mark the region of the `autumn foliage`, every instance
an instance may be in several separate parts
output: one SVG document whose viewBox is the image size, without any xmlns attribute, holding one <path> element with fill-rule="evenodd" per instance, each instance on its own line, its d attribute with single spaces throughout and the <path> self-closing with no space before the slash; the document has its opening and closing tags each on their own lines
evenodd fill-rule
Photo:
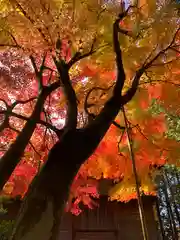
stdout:
<svg viewBox="0 0 180 240">
<path fill-rule="evenodd" d="M 35 12 L 23 1 L 9 1 L 13 9 L 11 13 L 6 15 L 6 25 L 2 23 L 0 46 L 2 47 L 0 57 L 0 156 L 3 156 L 23 128 L 34 108 L 39 90 L 35 72 L 29 57 L 32 53 L 39 68 L 44 55 L 46 52 L 46 68 L 43 73 L 42 82 L 44 86 L 54 83 L 57 78 L 57 71 L 51 56 L 55 51 L 55 43 L 62 59 L 67 62 L 72 58 L 77 50 L 87 52 L 94 40 L 94 49 L 99 49 L 95 54 L 73 66 L 70 72 L 71 82 L 76 92 L 78 105 L 78 124 L 79 128 L 87 124 L 88 119 L 87 111 L 95 115 L 102 109 L 104 102 L 111 96 L 116 76 L 114 57 L 112 53 L 111 27 L 113 20 L 117 13 L 117 3 L 104 10 L 95 1 L 91 1 L 84 7 L 81 1 L 76 1 L 76 11 L 73 10 L 71 5 L 62 1 L 51 1 L 49 8 L 55 11 L 48 12 L 48 2 L 42 1 L 31 1 L 35 7 Z M 136 163 L 141 186 L 141 191 L 145 194 L 155 194 L 155 187 L 153 181 L 154 168 L 168 163 L 179 164 L 178 159 L 180 155 L 178 142 L 167 137 L 168 127 L 167 112 L 179 116 L 180 112 L 179 77 L 179 32 L 177 31 L 172 47 L 162 54 L 153 62 L 151 67 L 144 74 L 135 97 L 125 107 L 126 113 L 132 133 Z M 95 199 L 99 197 L 99 192 L 98 186 L 101 179 L 109 179 L 114 181 L 114 185 L 109 191 L 110 200 L 127 201 L 136 197 L 134 177 L 129 152 L 126 132 L 124 128 L 124 120 L 121 112 L 116 119 L 117 125 L 112 124 L 107 133 L 92 156 L 82 165 L 71 187 L 67 210 L 71 210 L 75 214 L 79 214 L 80 210 L 79 205 L 81 201 L 90 208 L 97 205 Z M 46 160 L 49 151 L 57 140 L 57 135 L 64 126 L 66 113 L 66 97 L 61 87 L 55 90 L 47 97 L 41 113 L 41 117 L 25 150 L 23 157 L 3 189 L 2 194 L 7 194 L 13 196 L 21 195 L 23 197 L 30 183 Z M 133 75 L 145 59 L 149 60 L 157 51 L 167 46 L 172 39 L 177 29 L 177 19 L 173 12 L 173 8 L 164 8 L 164 13 L 168 13 L 163 23 L 158 23 L 161 16 L 159 12 L 152 22 L 143 23 L 149 18 L 142 6 L 141 12 L 135 12 L 122 22 L 122 26 L 132 31 L 133 39 L 123 35 L 121 41 L 123 51 L 123 59 L 128 81 L 123 89 L 126 90 L 130 84 Z M 166 110 L 157 113 L 152 110 L 155 104 Z M 9 5 L 4 1 L 3 15 L 9 11 Z M 56 17 L 61 10 L 61 22 Z M 58 35 L 62 38 L 60 43 L 56 42 Z M 72 20 L 67 22 L 68 13 Z M 86 11 L 83 18 L 81 11 Z M 6 113 L 12 109 L 10 116 Z M 89 31 L 85 30 L 88 25 Z M 28 29 L 23 28 L 24 24 Z"/>
</svg>

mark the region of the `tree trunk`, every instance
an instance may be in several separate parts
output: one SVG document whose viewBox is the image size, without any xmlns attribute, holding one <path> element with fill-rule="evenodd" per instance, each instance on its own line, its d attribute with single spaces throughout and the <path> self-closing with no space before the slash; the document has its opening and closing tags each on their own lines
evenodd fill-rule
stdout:
<svg viewBox="0 0 180 240">
<path fill-rule="evenodd" d="M 11 239 L 12 240 L 31 240 L 29 239 L 56 240 L 59 232 L 60 219 L 66 202 L 67 202 L 69 190 L 74 177 L 82 164 L 92 153 L 96 149 L 97 144 L 94 145 L 91 136 L 88 136 L 85 131 L 79 130 L 75 130 L 65 134 L 60 142 L 57 142 L 51 150 L 47 161 L 37 177 L 36 176 L 28 192 L 20 211 Z"/>
<path fill-rule="evenodd" d="M 25 149 L 27 146 L 34 131 L 36 127 L 36 125 L 40 118 L 40 116 L 44 103 L 49 95 L 50 95 L 52 91 L 56 90 L 59 86 L 59 82 L 55 82 L 48 87 L 44 87 L 38 98 L 33 111 L 29 119 L 26 123 L 22 130 L 17 137 L 15 142 L 11 144 L 11 145 L 6 153 L 1 157 L 0 162 L 0 177 L 1 175 L 0 182 L 0 190 L 1 190 L 10 177 L 15 168 L 19 162 L 23 154 Z"/>
</svg>

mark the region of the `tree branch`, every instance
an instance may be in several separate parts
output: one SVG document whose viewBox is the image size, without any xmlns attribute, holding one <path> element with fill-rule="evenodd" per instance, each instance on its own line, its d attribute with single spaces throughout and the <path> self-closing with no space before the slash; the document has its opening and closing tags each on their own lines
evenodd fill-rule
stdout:
<svg viewBox="0 0 180 240">
<path fill-rule="evenodd" d="M 0 189 L 2 189 L 4 185 L 8 180 L 13 171 L 20 160 L 28 143 L 29 143 L 31 137 L 36 127 L 37 122 L 41 121 L 40 120 L 40 116 L 42 109 L 47 97 L 51 94 L 51 92 L 58 88 L 60 85 L 59 81 L 53 83 L 49 86 L 43 87 L 43 88 L 37 99 L 34 109 L 29 119 L 26 123 L 22 130 L 19 134 L 16 139 L 10 146 L 8 150 L 2 157 L 0 160 L 0 173 L 1 177 L 0 184 Z"/>
<path fill-rule="evenodd" d="M 46 67 L 45 68 L 45 64 L 46 56 L 47 55 L 46 53 L 43 57 L 42 64 L 41 62 L 40 70 L 38 70 L 34 57 L 31 55 L 30 54 L 30 59 L 35 71 L 36 79 L 37 77 L 39 87 L 39 91 L 41 91 L 43 88 L 43 72 Z"/>
<path fill-rule="evenodd" d="M 41 158 L 41 154 L 37 151 L 31 141 L 29 141 L 29 143 L 32 148 L 37 155 Z M 10 129 L 15 132 L 19 134 L 20 134 L 20 131 L 9 125 L 9 129 Z"/>
<path fill-rule="evenodd" d="M 66 129 L 75 129 L 77 125 L 77 116 L 78 112 L 77 107 L 77 103 L 76 94 L 72 86 L 69 75 L 69 69 L 67 64 L 61 60 L 57 60 L 54 56 L 53 58 L 54 62 L 60 75 L 60 80 L 62 84 L 67 100 L 68 104 L 66 121 L 65 126 Z"/>
<path fill-rule="evenodd" d="M 13 108 L 19 104 L 23 104 L 23 105 L 37 99 L 37 97 L 32 97 L 32 98 L 25 100 L 18 100 L 13 103 L 12 102 L 12 106 L 11 104 L 12 109 L 15 109 Z"/>
<path fill-rule="evenodd" d="M 160 146 L 155 143 L 154 142 L 153 140 L 148 138 L 143 132 L 140 126 L 138 124 L 134 126 L 144 138 L 145 139 L 151 143 L 153 145 L 158 148 L 162 149 L 164 151 L 168 151 L 170 150 L 165 148 L 161 148 L 161 146 Z"/>
<path fill-rule="evenodd" d="M 38 124 L 40 124 L 53 131 L 57 134 L 58 137 L 61 137 L 64 130 L 63 129 L 59 129 L 54 126 L 50 123 L 46 122 L 42 120 L 38 120 L 37 123 Z M 12 116 L 20 119 L 25 121 L 29 121 L 30 119 L 31 118 L 15 113 L 16 112 L 11 112 L 10 111 L 9 116 Z M 0 110 L 0 114 L 6 114 L 7 112 L 6 110 L 2 110 L 1 112 Z"/>
<path fill-rule="evenodd" d="M 137 71 L 135 76 L 133 80 L 131 88 L 122 96 L 122 104 L 124 105 L 130 101 L 132 99 L 136 92 L 139 84 L 139 81 L 141 77 L 146 70 L 152 66 L 153 62 L 154 62 L 159 58 L 161 54 L 163 54 L 169 49 L 170 49 L 174 42 L 178 33 L 180 28 L 176 29 L 175 33 L 171 41 L 168 46 L 163 49 L 156 54 L 149 62 L 147 62 L 147 58 L 141 68 Z M 150 53 L 150 57 L 152 54 L 153 53 Z"/>
<path fill-rule="evenodd" d="M 21 49 L 22 48 L 18 43 L 16 39 L 11 32 L 6 30 L 7 29 L 4 29 L 1 31 L 0 32 L 4 32 L 3 31 L 7 33 L 8 33 L 8 36 L 9 34 L 15 44 L 1 44 L 0 42 L 0 46 L 3 47 L 10 47 L 17 48 Z"/>
<path fill-rule="evenodd" d="M 9 106 L 8 104 L 4 99 L 0 98 L 0 101 L 2 101 L 6 107 L 7 110 Z"/>
<path fill-rule="evenodd" d="M 12 2 L 12 6 L 14 3 L 20 10 L 22 12 L 26 19 L 30 21 L 33 26 L 35 26 L 35 22 L 28 14 L 25 10 L 17 0 L 15 0 L 11 1 L 13 0 L 9 1 Z M 42 37 L 45 42 L 49 45 L 49 42 L 45 35 L 40 27 L 36 27 L 37 30 Z"/>
<path fill-rule="evenodd" d="M 5 118 L 3 122 L 0 126 L 0 131 L 1 133 L 4 129 L 8 128 L 9 124 L 9 117 L 7 116 L 5 116 Z"/>
<path fill-rule="evenodd" d="M 96 42 L 97 38 L 97 29 L 95 35 L 96 36 L 94 36 L 91 47 L 89 51 L 89 52 L 83 54 L 82 55 L 79 51 L 75 53 L 75 54 L 67 64 L 69 69 L 77 62 L 80 61 L 80 60 L 92 55 L 93 54 L 98 51 L 94 49 L 94 46 Z M 99 13 L 97 15 L 97 23 L 99 20 L 101 15 L 106 9 L 107 8 L 102 8 L 104 9 L 101 9 Z M 100 49 L 102 47 L 101 45 Z"/>
<path fill-rule="evenodd" d="M 98 90 L 107 91 L 111 89 L 114 85 L 114 82 L 112 85 L 107 88 L 98 87 L 94 87 L 91 89 L 89 91 L 86 96 L 84 104 L 84 108 L 85 112 L 90 118 L 93 121 L 96 117 L 96 115 L 92 113 L 91 114 L 88 110 L 89 107 L 95 106 L 95 104 L 90 104 L 89 106 L 88 101 L 88 99 L 90 95 L 94 90 Z M 112 124 L 121 130 L 125 129 L 124 126 L 122 126 L 115 121 L 112 121 Z"/>
<path fill-rule="evenodd" d="M 85 131 L 89 132 L 89 133 L 92 137 L 92 141 L 95 141 L 92 143 L 96 144 L 96 140 L 98 143 L 103 137 L 107 131 L 117 115 L 119 111 L 122 106 L 122 99 L 121 93 L 122 95 L 122 89 L 124 85 L 125 79 L 125 74 L 123 65 L 122 60 L 122 55 L 121 51 L 118 37 L 119 29 L 119 22 L 127 15 L 130 8 L 128 8 L 127 11 L 119 15 L 119 16 L 115 21 L 113 25 L 113 42 L 114 50 L 116 58 L 117 72 L 117 79 L 113 90 L 113 94 L 111 98 L 105 103 L 104 107 L 92 122 L 85 127 Z"/>
<path fill-rule="evenodd" d="M 4 99 L 0 99 L 0 101 L 1 101 L 5 104 L 6 108 L 6 110 L 2 110 L 1 109 L 0 114 L 4 114 L 5 115 L 3 121 L 3 122 L 0 126 L 0 132 L 1 132 L 5 129 L 9 127 L 9 120 L 10 114 L 12 111 L 13 107 L 8 105 L 8 104 Z"/>
<path fill-rule="evenodd" d="M 88 111 L 89 106 L 90 107 L 88 103 L 88 99 L 91 93 L 96 90 L 109 91 L 115 84 L 114 82 L 113 84 L 108 87 L 109 88 L 98 87 L 94 87 L 89 90 L 86 96 L 84 103 L 84 109 L 87 115 L 88 114 L 89 116 L 90 113 Z"/>
<path fill-rule="evenodd" d="M 114 120 L 113 119 L 112 124 L 121 130 L 124 130 L 125 128 L 126 127 L 122 126 Z"/>
<path fill-rule="evenodd" d="M 92 55 L 93 54 L 97 51 L 95 50 L 94 49 L 94 43 L 95 45 L 96 38 L 94 38 L 90 51 L 86 53 L 82 54 L 80 52 L 76 52 L 74 56 L 72 58 L 68 63 L 68 65 L 67 63 L 69 69 L 77 62 L 80 60 Z"/>
</svg>

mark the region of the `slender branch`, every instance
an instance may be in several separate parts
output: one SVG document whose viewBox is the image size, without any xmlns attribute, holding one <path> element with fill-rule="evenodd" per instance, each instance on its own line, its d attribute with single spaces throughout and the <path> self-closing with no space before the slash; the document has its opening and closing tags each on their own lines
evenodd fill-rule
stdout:
<svg viewBox="0 0 180 240">
<path fill-rule="evenodd" d="M 30 59 L 32 64 L 35 71 L 36 76 L 38 76 L 39 72 L 37 67 L 35 61 L 34 57 L 31 55 L 30 54 Z"/>
<path fill-rule="evenodd" d="M 35 20 L 32 19 L 21 5 L 17 0 L 9 0 L 13 3 L 11 4 L 14 4 L 18 7 L 25 17 L 26 19 L 30 21 L 33 26 L 35 26 Z M 40 34 L 46 43 L 49 45 L 49 42 L 45 35 L 40 27 L 36 27 L 37 30 Z"/>
<path fill-rule="evenodd" d="M 111 46 L 109 45 L 111 44 L 108 43 L 104 44 L 97 49 L 90 50 L 89 52 L 82 54 L 80 52 L 76 52 L 73 58 L 69 61 L 68 66 L 68 68 L 71 68 L 74 64 L 83 59 L 90 56 L 99 51 L 99 50 L 108 46 Z"/>
<path fill-rule="evenodd" d="M 134 125 L 134 126 L 144 138 L 145 139 L 148 141 L 157 148 L 159 148 L 163 150 L 164 151 L 169 151 L 169 149 L 163 148 L 162 148 L 158 145 L 155 143 L 154 142 L 154 141 L 149 139 L 143 132 L 140 126 L 137 124 L 138 125 Z"/>
<path fill-rule="evenodd" d="M 23 105 L 37 99 L 37 97 L 33 97 L 27 100 L 18 100 L 13 103 L 12 102 L 11 108 L 12 106 L 12 109 L 19 104 L 23 104 Z"/>
<path fill-rule="evenodd" d="M 9 107 L 8 103 L 4 100 L 5 99 L 0 98 L 0 102 L 1 100 L 5 105 L 7 110 Z"/>
<path fill-rule="evenodd" d="M 118 152 L 121 156 L 120 148 L 120 144 L 123 138 L 125 131 L 126 128 L 125 127 L 122 131 L 121 135 L 117 144 L 118 150 Z"/>
<path fill-rule="evenodd" d="M 88 52 L 84 54 L 79 53 L 81 52 L 76 52 L 72 59 L 68 62 L 68 68 L 71 68 L 72 66 L 73 65 L 80 60 L 90 56 L 96 52 L 93 48 L 93 43 L 92 46 L 89 52 Z"/>
<path fill-rule="evenodd" d="M 162 66 L 167 65 L 173 63 L 173 62 L 178 60 L 178 58 L 175 58 L 166 62 L 158 63 L 150 65 L 153 67 L 156 66 Z"/>
<path fill-rule="evenodd" d="M 34 57 L 31 55 L 30 54 L 30 59 L 34 68 L 36 77 L 38 81 L 39 86 L 39 90 L 40 92 L 43 88 L 43 79 L 42 81 L 43 76 L 43 72 L 45 68 L 45 63 L 47 52 L 43 57 L 42 64 L 41 62 L 40 70 L 38 70 L 37 65 L 36 65 Z"/>
<path fill-rule="evenodd" d="M 40 157 L 41 157 L 41 155 L 35 148 L 31 141 L 29 141 L 29 143 L 32 148 L 36 154 Z M 9 125 L 9 129 L 10 129 L 15 132 L 19 134 L 20 134 L 20 131 Z"/>
<path fill-rule="evenodd" d="M 9 120 L 10 114 L 8 113 L 12 112 L 12 108 L 13 110 L 12 106 L 7 105 L 9 104 L 3 99 L 0 99 L 0 101 L 1 101 L 5 104 L 6 108 L 6 110 L 2 109 L 4 110 L 0 110 L 0 114 L 4 114 L 5 115 L 4 117 L 3 122 L 0 126 L 0 132 L 1 132 L 5 129 L 9 127 Z"/>
<path fill-rule="evenodd" d="M 54 131 L 59 139 L 61 139 L 62 135 L 64 131 L 64 129 L 57 129 L 55 126 L 56 131 Z M 54 127 L 52 123 L 51 119 L 49 115 L 45 110 L 44 108 L 43 110 L 46 120 L 47 123 L 49 120 L 49 124 Z M 50 130 L 51 137 L 53 142 L 55 143 L 56 141 L 54 138 L 54 137 L 51 131 Z M 48 127 L 46 125 L 46 131 L 45 135 L 46 135 Z"/>
<path fill-rule="evenodd" d="M 8 34 L 12 39 L 15 44 L 0 44 L 0 46 L 4 47 L 2 46 L 4 46 L 16 48 L 20 48 L 18 49 L 22 48 L 18 43 L 16 39 L 13 34 L 9 31 L 5 29 L 4 29 L 1 31 L 0 32 L 4 32 L 8 33 Z"/>
<path fill-rule="evenodd" d="M 157 80 L 152 80 L 139 83 L 139 85 L 150 84 L 154 82 L 156 83 L 160 82 L 173 85 L 179 87 L 180 87 L 180 84 L 178 84 L 168 81 L 159 79 Z"/>
<path fill-rule="evenodd" d="M 44 145 L 45 146 L 46 144 L 46 147 L 49 151 L 50 149 L 49 150 L 46 143 L 45 145 L 46 142 L 46 138 L 48 130 L 48 129 L 46 126 L 44 133 L 43 140 L 41 144 L 42 147 Z M 42 111 L 44 112 L 46 119 L 46 121 L 48 121 L 48 117 L 47 119 L 45 110 Z M 50 132 L 52 139 L 53 140 L 54 140 L 52 136 L 51 130 Z"/>
<path fill-rule="evenodd" d="M 1 133 L 4 129 L 8 128 L 9 124 L 9 116 L 5 116 L 5 118 L 3 122 L 0 126 L 0 131 Z"/>
<path fill-rule="evenodd" d="M 126 127 L 122 126 L 114 120 L 113 119 L 112 124 L 121 130 L 124 130 L 125 128 Z"/>
<path fill-rule="evenodd" d="M 84 104 L 84 108 L 85 112 L 90 118 L 92 120 L 94 120 L 96 117 L 96 115 L 92 113 L 91 114 L 88 110 L 88 108 L 97 105 L 95 104 L 88 104 L 88 99 L 90 95 L 94 90 L 98 90 L 107 91 L 111 89 L 114 85 L 114 83 L 107 88 L 98 87 L 94 87 L 91 89 L 89 91 L 86 96 Z M 122 126 L 115 121 L 112 121 L 112 124 L 121 130 L 125 129 L 124 128 L 124 126 Z"/>
<path fill-rule="evenodd" d="M 83 54 L 82 55 L 79 51 L 75 53 L 75 54 L 68 63 L 67 66 L 68 64 L 68 68 L 71 68 L 72 66 L 73 65 L 80 60 L 92 55 L 93 54 L 97 52 L 98 51 L 94 49 L 95 44 L 97 40 L 97 31 L 96 29 L 95 35 L 92 42 L 91 47 L 89 51 L 89 52 Z M 99 13 L 97 15 L 97 23 L 99 20 L 101 15 L 106 9 L 107 8 L 102 8 L 104 9 L 101 9 Z M 101 46 L 98 50 L 103 47 Z"/>
<path fill-rule="evenodd" d="M 171 41 L 168 46 L 160 51 L 159 52 L 155 57 L 151 59 L 148 63 L 144 64 L 143 65 L 144 68 L 147 69 L 151 66 L 153 62 L 154 62 L 158 59 L 160 55 L 165 53 L 168 49 L 170 49 L 175 40 L 180 29 L 180 27 L 177 29 L 176 30 Z"/>
<path fill-rule="evenodd" d="M 171 47 L 175 40 L 180 28 L 176 29 L 175 33 L 171 41 L 168 46 L 163 49 L 156 54 L 149 62 L 147 62 L 147 58 L 141 68 L 137 71 L 135 76 L 133 80 L 131 88 L 126 92 L 124 96 L 122 96 L 122 104 L 124 105 L 132 99 L 136 92 L 139 84 L 140 79 L 143 74 L 146 70 L 152 66 L 153 62 L 155 62 L 160 56 L 160 55 L 165 53 Z M 152 55 L 152 53 L 149 54 Z"/>
<path fill-rule="evenodd" d="M 147 64 L 147 63 L 152 56 L 154 52 L 155 52 L 158 47 L 158 44 L 156 44 L 156 45 L 148 55 L 145 60 L 144 63 L 144 65 Z"/>
<path fill-rule="evenodd" d="M 90 106 L 88 103 L 88 99 L 91 93 L 96 90 L 108 91 L 113 87 L 115 83 L 113 83 L 113 84 L 108 87 L 109 88 L 98 87 L 94 87 L 90 89 L 86 95 L 86 97 L 84 103 L 84 109 L 85 111 L 89 116 L 90 112 L 89 114 L 88 109 Z"/>
<path fill-rule="evenodd" d="M 75 129 L 77 125 L 77 116 L 78 112 L 77 107 L 77 103 L 76 94 L 74 89 L 71 83 L 69 74 L 69 70 L 68 65 L 64 62 L 60 60 L 57 60 L 54 56 L 53 58 L 54 62 L 60 75 L 60 80 L 63 86 L 64 91 L 67 99 L 68 104 L 67 115 L 66 119 L 65 128 L 70 130 L 71 129 Z"/>
<path fill-rule="evenodd" d="M 19 46 L 11 44 L 4 44 L 0 43 L 0 47 L 4 47 L 15 48 L 19 48 Z"/>
<path fill-rule="evenodd" d="M 170 47 L 170 49 L 178 53 L 180 53 L 180 50 L 179 50 L 174 47 Z"/>
<path fill-rule="evenodd" d="M 50 123 L 46 122 L 42 120 L 38 120 L 37 123 L 38 124 L 40 124 L 55 132 L 57 135 L 57 136 L 61 136 L 63 132 L 63 129 L 59 129 L 54 126 Z M 12 116 L 20 119 L 25 121 L 29 121 L 31 119 L 27 117 L 16 113 L 15 112 L 11 112 L 10 111 L 9 116 Z M 6 114 L 7 112 L 6 110 L 2 110 L 1 112 L 0 110 L 0 114 Z"/>
</svg>

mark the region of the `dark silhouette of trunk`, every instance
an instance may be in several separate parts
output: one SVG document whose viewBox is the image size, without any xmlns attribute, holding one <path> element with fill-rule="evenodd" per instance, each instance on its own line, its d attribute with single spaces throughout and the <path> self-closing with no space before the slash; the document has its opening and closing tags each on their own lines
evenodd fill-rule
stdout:
<svg viewBox="0 0 180 240">
<path fill-rule="evenodd" d="M 8 150 L 3 156 L 0 160 L 0 188 L 1 190 L 10 177 L 16 166 L 19 162 L 23 154 L 25 149 L 28 144 L 33 133 L 39 120 L 40 120 L 40 115 L 42 111 L 46 98 L 50 95 L 50 93 L 59 87 L 59 82 L 55 82 L 49 86 L 43 88 L 38 97 L 33 112 L 20 133 L 16 139 L 16 141 L 12 144 L 11 145 Z"/>
</svg>

